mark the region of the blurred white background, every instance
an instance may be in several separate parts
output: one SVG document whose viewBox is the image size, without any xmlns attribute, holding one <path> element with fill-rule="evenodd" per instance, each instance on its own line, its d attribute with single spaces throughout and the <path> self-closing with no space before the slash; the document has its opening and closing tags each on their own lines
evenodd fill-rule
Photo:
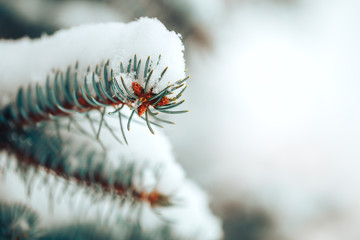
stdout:
<svg viewBox="0 0 360 240">
<path fill-rule="evenodd" d="M 233 0 L 193 1 L 185 0 L 87 1 L 23 0 L 19 1 L 0 1 L 0 38 L 18 38 L 23 36 L 38 37 L 44 32 L 51 33 L 57 29 L 88 22 L 115 21 L 130 21 L 140 16 L 158 17 L 169 28 L 182 33 L 186 47 L 186 60 L 191 78 L 185 96 L 190 113 L 175 117 L 177 126 L 165 128 L 173 144 L 175 153 L 191 177 L 207 188 L 213 200 L 214 210 L 224 219 L 225 239 L 274 239 L 305 240 L 360 239 L 360 231 L 356 225 L 360 220 L 360 114 L 360 2 L 355 0 Z"/>
</svg>

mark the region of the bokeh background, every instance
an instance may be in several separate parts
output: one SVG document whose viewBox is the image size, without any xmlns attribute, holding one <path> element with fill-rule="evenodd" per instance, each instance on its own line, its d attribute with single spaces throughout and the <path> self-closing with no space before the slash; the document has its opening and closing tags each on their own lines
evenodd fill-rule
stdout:
<svg viewBox="0 0 360 240">
<path fill-rule="evenodd" d="M 226 239 L 263 240 L 328 240 L 336 239 L 359 240 L 360 234 L 360 140 L 360 2 L 356 0 L 87 0 L 0 0 L 0 38 L 17 39 L 26 36 L 33 38 L 52 33 L 59 29 L 86 23 L 113 21 L 131 21 L 142 16 L 157 17 L 170 29 L 182 34 L 186 49 L 185 54 L 188 70 L 191 77 L 185 97 L 189 113 L 176 117 L 177 126 L 165 128 L 178 159 L 182 164 L 190 177 L 194 179 L 210 193 L 213 211 L 222 218 Z"/>
</svg>

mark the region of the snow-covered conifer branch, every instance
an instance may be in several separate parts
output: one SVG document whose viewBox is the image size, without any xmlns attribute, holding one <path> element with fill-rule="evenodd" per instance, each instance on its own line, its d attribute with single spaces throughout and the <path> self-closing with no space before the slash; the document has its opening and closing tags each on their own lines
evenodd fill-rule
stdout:
<svg viewBox="0 0 360 240">
<path fill-rule="evenodd" d="M 16 97 L 5 106 L 0 112 L 0 128 L 10 128 L 14 126 L 34 124 L 45 120 L 82 113 L 87 113 L 94 110 L 100 110 L 104 113 L 101 119 L 106 115 L 105 107 L 112 108 L 112 113 L 117 113 L 121 122 L 121 110 L 124 105 L 130 107 L 133 111 L 128 119 L 127 128 L 130 129 L 130 124 L 135 112 L 146 121 L 147 126 L 152 133 L 151 120 L 166 123 L 172 123 L 156 116 L 160 113 L 166 113 L 170 114 L 187 112 L 186 110 L 176 111 L 172 109 L 180 105 L 185 101 L 176 102 L 181 96 L 186 87 L 186 81 L 189 77 L 183 77 L 184 71 L 174 66 L 174 60 L 166 62 L 170 54 L 163 49 L 159 48 L 155 57 L 149 55 L 144 60 L 137 56 L 135 52 L 140 52 L 142 45 L 138 51 L 133 47 L 135 55 L 129 58 L 129 50 L 124 46 L 123 54 L 105 56 L 94 65 L 84 65 L 78 60 L 72 68 L 70 64 L 65 70 L 55 65 L 48 69 L 47 76 L 42 79 L 37 79 L 38 83 L 29 85 L 26 90 L 16 76 L 3 73 L 2 79 L 11 78 L 13 82 L 20 84 Z M 14 45 L 21 47 L 25 44 L 28 49 L 55 44 L 57 40 L 71 38 L 74 30 L 60 32 L 49 38 L 38 40 L 20 42 Z M 142 25 L 151 24 L 147 18 L 137 22 L 138 24 L 129 29 L 119 29 L 123 40 L 127 35 L 141 34 L 135 31 L 143 31 Z M 76 34 L 83 38 L 87 36 L 91 39 L 92 30 L 97 31 L 97 27 L 87 27 L 79 28 Z M 30 74 L 24 78 L 32 82 L 31 75 L 37 72 L 37 65 L 27 70 Z M 33 58 L 40 62 L 45 60 L 35 55 Z M 101 45 L 100 41 L 96 43 L 95 38 L 93 48 L 97 48 L 97 44 Z M 182 54 L 181 42 L 178 50 Z M 5 43 L 4 45 L 11 48 L 11 44 Z M 172 38 L 173 33 L 167 32 Z M 175 38 L 175 44 L 180 38 Z M 183 66 L 183 61 L 178 62 Z M 8 61 L 2 64 L 7 65 Z M 87 60 L 85 64 L 91 61 Z M 141 115 L 145 114 L 145 118 Z"/>
<path fill-rule="evenodd" d="M 29 203 L 51 226 L 55 221 L 60 228 L 75 219 L 81 222 L 99 222 L 99 210 L 103 222 L 109 222 L 116 227 L 124 220 L 133 226 L 140 225 L 145 234 L 167 226 L 171 235 L 195 239 L 218 239 L 221 233 L 218 219 L 209 212 L 207 198 L 193 183 L 185 179 L 184 171 L 174 159 L 168 141 L 156 126 L 172 122 L 157 116 L 162 113 L 169 114 L 186 112 L 174 109 L 184 102 L 178 100 L 186 88 L 185 64 L 183 58 L 183 46 L 178 35 L 169 31 L 157 20 L 143 18 L 135 22 L 127 24 L 113 23 L 81 26 L 58 32 L 52 36 L 45 36 L 38 40 L 0 41 L 0 51 L 8 57 L 0 58 L 1 101 L 0 118 L 0 149 L 6 153 L 0 156 L 0 160 L 4 160 L 4 155 L 16 158 L 15 164 L 4 167 L 4 161 L 0 161 L 0 167 L 5 168 L 10 183 L 18 186 L 17 191 L 9 191 L 7 184 L 0 185 L 0 192 L 6 192 L 6 200 L 24 199 L 22 185 L 26 185 Z M 74 199 L 74 194 L 80 197 L 78 206 L 70 210 L 65 206 L 53 201 L 59 194 L 66 199 Z M 46 184 L 39 180 L 49 191 L 49 195 L 31 186 L 38 178 L 45 179 Z M 44 211 L 44 202 L 52 207 L 53 215 Z M 125 136 L 125 126 L 133 132 Z M 155 136 L 146 131 L 147 127 L 154 134 L 154 129 L 158 132 Z M 34 198 L 43 200 L 34 202 Z M 195 213 L 199 218 L 192 217 Z"/>
<path fill-rule="evenodd" d="M 134 185 L 134 178 L 142 174 L 137 162 L 126 162 L 114 159 L 111 163 L 104 152 L 100 151 L 88 144 L 76 147 L 73 138 L 64 138 L 51 134 L 46 131 L 46 125 L 35 129 L 14 130 L 8 135 L 2 137 L 0 145 L 4 145 L 6 141 L 6 149 L 9 154 L 15 154 L 17 160 L 19 173 L 23 175 L 26 180 L 31 179 L 27 174 L 32 166 L 36 170 L 44 170 L 48 173 L 75 183 L 80 186 L 98 189 L 104 194 L 110 194 L 117 198 L 120 203 L 124 200 L 138 202 L 147 202 L 153 207 L 169 206 L 171 203 L 170 196 L 161 193 L 156 189 L 148 191 Z M 119 161 L 117 168 L 113 163 Z"/>
</svg>

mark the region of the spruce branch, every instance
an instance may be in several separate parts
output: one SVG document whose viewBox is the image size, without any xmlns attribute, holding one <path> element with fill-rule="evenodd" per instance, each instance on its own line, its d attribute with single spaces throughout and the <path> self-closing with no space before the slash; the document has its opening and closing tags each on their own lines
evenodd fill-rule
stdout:
<svg viewBox="0 0 360 240">
<path fill-rule="evenodd" d="M 15 155 L 18 163 L 20 174 L 26 174 L 30 167 L 41 170 L 53 175 L 75 183 L 80 186 L 88 187 L 94 189 L 100 189 L 103 194 L 108 194 L 117 198 L 122 202 L 125 200 L 137 203 L 147 202 L 152 207 L 163 207 L 172 205 L 170 196 L 161 193 L 155 189 L 148 192 L 140 189 L 140 187 L 134 185 L 134 178 L 141 175 L 137 162 L 124 163 L 115 168 L 104 152 L 90 149 L 83 145 L 77 148 L 72 139 L 63 139 L 46 132 L 47 125 L 41 127 L 18 130 L 14 130 L 9 133 L 5 133 L 5 136 L 1 138 L 0 147 L 6 149 L 7 153 Z"/>
<path fill-rule="evenodd" d="M 8 203 L 0 201 L 0 239 L 34 239 L 37 233 L 37 229 L 39 220 L 39 215 L 27 206 L 19 203 Z"/>
<path fill-rule="evenodd" d="M 88 221 L 84 223 L 67 223 L 52 227 L 41 227 L 39 221 L 41 220 L 38 213 L 25 204 L 21 203 L 9 203 L 0 201 L 0 239 L 3 240 L 24 240 L 28 239 L 35 240 L 58 240 L 69 239 L 98 240 L 102 239 L 111 240 L 119 239 L 136 240 L 141 240 L 178 239 L 178 237 L 173 236 L 168 225 L 165 225 L 151 231 L 145 232 L 137 225 L 133 225 L 125 221 L 120 219 L 121 224 L 118 229 L 115 230 L 103 223 Z"/>
<path fill-rule="evenodd" d="M 176 102 L 181 96 L 186 87 L 184 82 L 189 78 L 180 79 L 173 84 L 168 85 L 163 89 L 156 93 L 157 84 L 161 81 L 168 68 L 167 67 L 163 70 L 158 78 L 150 84 L 152 75 L 154 71 L 151 67 L 153 61 L 148 57 L 145 65 L 145 69 L 140 72 L 141 64 L 141 59 L 137 60 L 136 54 L 133 59 L 130 59 L 125 71 L 121 61 L 117 77 L 114 74 L 113 69 L 109 69 L 109 59 L 104 65 L 96 65 L 95 70 L 90 74 L 90 66 L 84 76 L 79 76 L 78 71 L 78 63 L 75 63 L 74 72 L 69 65 L 66 72 L 56 71 L 53 80 L 48 76 L 46 82 L 46 87 L 41 87 L 38 83 L 34 90 L 31 84 L 25 91 L 21 86 L 17 93 L 16 101 L 5 106 L 0 112 L 0 128 L 3 131 L 14 128 L 22 128 L 29 125 L 35 125 L 40 122 L 52 120 L 58 117 L 72 116 L 78 113 L 86 114 L 91 111 L 98 110 L 103 112 L 100 124 L 102 126 L 105 113 L 105 108 L 110 107 L 116 109 L 109 114 L 117 113 L 121 122 L 121 111 L 123 106 L 127 106 L 140 117 L 145 113 L 145 121 L 150 131 L 154 133 L 150 123 L 156 124 L 149 119 L 153 118 L 156 121 L 167 122 L 158 117 L 152 117 L 158 113 L 182 113 L 188 111 L 168 111 L 180 105 L 185 101 Z M 129 131 L 132 115 L 128 119 L 128 129 Z M 159 112 L 149 114 L 151 108 Z M 179 92 L 174 96 L 174 91 Z M 138 75 L 143 72 L 142 77 Z M 81 77 L 83 81 L 77 80 Z M 121 79 L 120 84 L 117 78 Z M 131 84 L 131 88 L 126 87 Z"/>
</svg>

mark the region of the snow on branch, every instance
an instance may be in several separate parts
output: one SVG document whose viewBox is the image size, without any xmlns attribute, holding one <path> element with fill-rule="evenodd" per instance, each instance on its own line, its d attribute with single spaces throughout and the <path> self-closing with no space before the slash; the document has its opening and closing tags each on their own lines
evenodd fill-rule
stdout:
<svg viewBox="0 0 360 240">
<path fill-rule="evenodd" d="M 94 69 L 101 62 L 105 63 L 109 58 L 111 63 L 109 67 L 115 69 L 117 76 L 120 71 L 119 66 L 120 62 L 126 63 L 136 55 L 144 64 L 149 56 L 153 61 L 154 71 L 153 76 L 158 77 L 167 66 L 168 70 L 157 90 L 162 89 L 167 86 L 168 82 L 172 83 L 185 77 L 184 73 L 185 65 L 183 57 L 183 52 L 184 48 L 179 35 L 166 29 L 162 23 L 155 19 L 141 18 L 139 20 L 128 24 L 118 23 L 111 23 L 83 25 L 64 30 L 60 30 L 51 36 L 44 36 L 40 39 L 33 40 L 26 38 L 17 41 L 5 40 L 0 40 L 0 50 L 1 54 L 0 63 L 0 78 L 2 82 L 1 93 L 12 93 L 14 88 L 17 89 L 23 84 L 36 83 L 45 83 L 46 77 L 52 69 L 60 70 L 65 73 L 69 65 L 74 65 L 79 62 L 78 73 L 84 75 L 89 65 Z M 159 55 L 161 55 L 161 60 L 157 66 L 157 63 Z M 158 78 L 153 78 L 154 83 Z"/>
</svg>

